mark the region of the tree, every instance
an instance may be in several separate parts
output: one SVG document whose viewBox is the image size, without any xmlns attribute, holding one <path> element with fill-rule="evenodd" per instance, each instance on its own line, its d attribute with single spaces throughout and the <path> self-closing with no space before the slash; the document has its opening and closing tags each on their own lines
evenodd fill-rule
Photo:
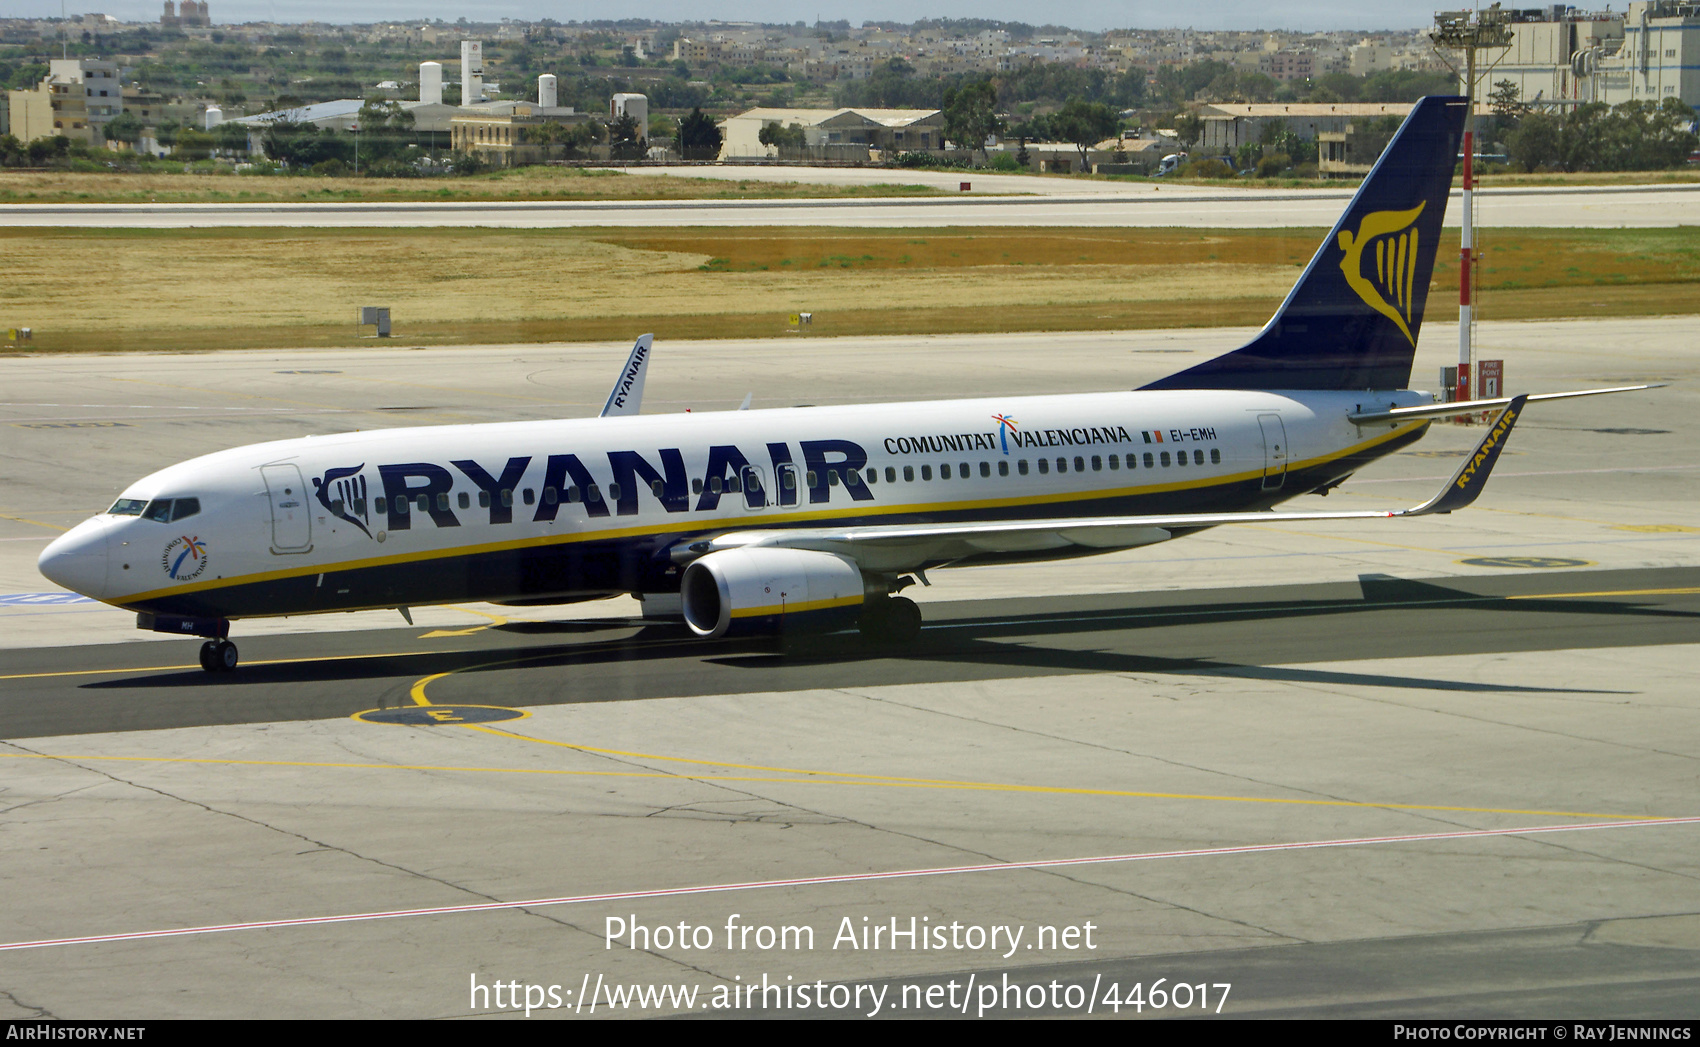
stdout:
<svg viewBox="0 0 1700 1047">
<path fill-rule="evenodd" d="M 1605 125 L 1606 145 L 1600 164 L 1607 169 L 1632 170 L 1664 169 L 1681 165 L 1695 148 L 1696 136 L 1688 129 L 1694 121 L 1694 111 L 1673 96 L 1657 104 L 1649 100 L 1626 102 L 1615 107 Z"/>
<path fill-rule="evenodd" d="M 723 141 L 723 134 L 712 118 L 705 116 L 699 107 L 682 119 L 679 126 L 679 142 L 683 158 L 689 160 L 711 160 L 717 158 Z"/>
<path fill-rule="evenodd" d="M 104 135 L 107 140 L 121 142 L 134 146 L 141 138 L 144 128 L 140 120 L 133 112 L 125 111 L 107 123 L 104 129 Z"/>
<path fill-rule="evenodd" d="M 1266 75 L 1252 70 L 1232 69 L 1210 81 L 1205 90 L 1212 101 L 1222 102 L 1268 102 L 1273 100 L 1278 86 L 1274 79 Z"/>
<path fill-rule="evenodd" d="M 1561 123 L 1557 117 L 1547 113 L 1533 112 L 1524 116 L 1513 130 L 1506 136 L 1505 143 L 1510 162 L 1528 172 L 1557 163 L 1561 156 Z"/>
<path fill-rule="evenodd" d="M 986 157 L 987 139 L 1001 130 L 1002 123 L 995 111 L 997 93 L 990 79 L 967 83 L 959 88 L 947 88 L 944 94 L 943 118 L 945 136 L 959 147 L 979 148 Z"/>
<path fill-rule="evenodd" d="M 214 135 L 188 126 L 177 133 L 173 150 L 173 157 L 186 160 L 208 159 L 213 149 L 218 148 L 218 141 Z"/>
<path fill-rule="evenodd" d="M 1602 169 L 1602 160 L 1604 156 L 1604 128 L 1609 115 L 1609 108 L 1603 103 L 1593 102 L 1576 107 L 1563 121 L 1559 143 L 1559 164 L 1568 172 Z"/>
<path fill-rule="evenodd" d="M 1077 97 L 1070 100 L 1053 118 L 1053 126 L 1063 139 L 1074 144 L 1081 154 L 1082 164 L 1086 163 L 1089 149 L 1098 142 L 1119 132 L 1119 115 L 1107 104 L 1087 102 Z"/>
<path fill-rule="evenodd" d="M 1205 128 L 1204 121 L 1195 113 L 1188 112 L 1178 118 L 1175 122 L 1175 133 L 1184 150 L 1190 151 L 1202 138 Z"/>
<path fill-rule="evenodd" d="M 805 129 L 799 123 L 793 123 L 787 127 L 783 127 L 777 122 L 768 122 L 758 131 L 758 140 L 762 145 L 777 148 L 790 148 L 801 149 L 807 147 L 807 137 Z"/>
<path fill-rule="evenodd" d="M 1509 79 L 1496 82 L 1489 94 L 1489 103 L 1491 111 L 1498 117 L 1515 119 L 1530 111 L 1531 107 L 1520 100 L 1520 87 Z"/>
<path fill-rule="evenodd" d="M 608 125 L 608 132 L 612 158 L 628 160 L 642 158 L 645 146 L 645 137 L 635 118 L 629 114 L 623 114 Z"/>
</svg>

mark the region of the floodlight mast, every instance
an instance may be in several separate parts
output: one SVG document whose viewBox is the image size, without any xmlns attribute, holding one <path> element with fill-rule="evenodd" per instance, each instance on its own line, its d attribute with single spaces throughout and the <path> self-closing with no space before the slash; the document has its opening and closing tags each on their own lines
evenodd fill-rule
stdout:
<svg viewBox="0 0 1700 1047">
<path fill-rule="evenodd" d="M 1462 208 L 1460 258 L 1460 321 L 1457 399 L 1471 399 L 1473 372 L 1472 362 L 1473 174 L 1475 113 L 1477 90 L 1477 51 L 1508 48 L 1513 40 L 1507 16 L 1497 1 L 1486 10 L 1438 12 L 1436 16 L 1436 29 L 1429 35 L 1437 50 L 1458 50 L 1465 53 L 1464 87 L 1468 105 L 1463 137 Z"/>
</svg>

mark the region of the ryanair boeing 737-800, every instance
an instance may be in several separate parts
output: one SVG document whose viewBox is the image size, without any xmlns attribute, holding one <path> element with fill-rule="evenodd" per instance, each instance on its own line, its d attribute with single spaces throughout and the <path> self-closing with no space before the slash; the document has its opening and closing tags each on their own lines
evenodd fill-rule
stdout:
<svg viewBox="0 0 1700 1047">
<path fill-rule="evenodd" d="M 917 605 L 895 594 L 930 568 L 1079 556 L 1161 542 L 1206 528 L 1247 522 L 1394 517 L 1453 511 L 1476 498 L 1526 401 L 1610 390 L 1446 404 L 1407 388 L 1466 110 L 1463 98 L 1420 101 L 1270 322 L 1245 347 L 1130 392 L 649 416 L 636 413 L 651 341 L 642 338 L 600 418 L 367 431 L 252 445 L 196 458 L 138 480 L 109 508 L 50 544 L 39 559 L 42 574 L 69 589 L 138 613 L 139 627 L 206 638 L 201 663 L 210 670 L 235 668 L 237 653 L 227 634 L 234 619 L 472 601 L 513 605 L 566 603 L 628 592 L 677 612 L 700 637 L 851 625 L 888 641 L 912 637 L 921 625 Z M 1367 463 L 1418 440 L 1434 417 L 1499 409 L 1478 448 L 1443 491 L 1426 504 L 1397 512 L 1265 513 L 1290 497 L 1336 486 Z"/>
</svg>

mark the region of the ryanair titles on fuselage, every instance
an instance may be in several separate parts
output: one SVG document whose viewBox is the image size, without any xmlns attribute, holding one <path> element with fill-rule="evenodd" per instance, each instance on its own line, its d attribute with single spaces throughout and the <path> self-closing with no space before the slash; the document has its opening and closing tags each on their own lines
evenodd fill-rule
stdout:
<svg viewBox="0 0 1700 1047">
<path fill-rule="evenodd" d="M 387 513 L 389 531 L 409 530 L 414 515 L 428 516 L 435 527 L 461 527 L 463 513 L 483 514 L 491 525 L 513 524 L 516 510 L 537 522 L 555 520 L 563 505 L 578 504 L 589 518 L 638 515 L 641 490 L 669 513 L 718 511 L 722 497 L 745 499 L 750 506 L 828 503 L 834 487 L 841 487 L 853 501 L 872 501 L 876 496 L 862 475 L 870 456 L 860 443 L 843 439 L 798 440 L 802 461 L 795 459 L 790 442 L 767 442 L 755 456 L 730 443 L 706 448 L 706 466 L 694 485 L 681 448 L 662 448 L 650 454 L 632 450 L 606 450 L 607 469 L 593 471 L 577 453 L 510 456 L 505 462 L 453 459 L 447 463 L 407 462 L 376 465 L 377 481 L 368 502 L 365 463 L 329 467 L 311 480 L 320 506 L 372 536 L 372 514 Z M 1132 432 L 1120 425 L 1018 429 L 1011 419 L 1004 431 L 886 437 L 885 451 L 894 455 L 979 451 L 1008 453 L 1006 443 L 1020 449 L 1151 443 L 1152 432 Z M 449 497 L 459 483 L 457 472 L 481 491 L 477 508 L 456 504 Z M 1171 429 L 1156 442 L 1215 439 L 1214 428 Z"/>
<path fill-rule="evenodd" d="M 638 515 L 640 488 L 649 492 L 668 514 L 717 510 L 722 496 L 749 497 L 788 470 L 792 474 L 791 483 L 775 483 L 776 505 L 795 505 L 803 491 L 811 505 L 830 501 L 832 487 L 842 486 L 856 502 L 875 498 L 859 472 L 868 464 L 866 449 L 851 440 L 799 440 L 802 457 L 800 474 L 789 443 L 769 441 L 755 461 L 735 444 L 710 445 L 699 489 L 694 492 L 680 448 L 661 448 L 650 457 L 636 450 L 606 450 L 606 486 L 577 453 L 511 456 L 502 464 L 455 458 L 448 463 L 412 462 L 377 465 L 379 491 L 369 504 L 364 497 L 349 498 L 341 481 L 365 471 L 365 464 L 332 468 L 312 480 L 319 503 L 334 516 L 366 529 L 374 512 L 388 512 L 388 531 L 408 530 L 414 515 L 427 515 L 437 527 L 461 527 L 460 511 L 486 513 L 490 525 L 512 524 L 516 510 L 529 514 L 533 522 L 555 520 L 564 505 L 579 503 L 589 518 Z M 456 471 L 481 491 L 478 510 L 454 506 L 449 497 L 457 485 Z"/>
</svg>

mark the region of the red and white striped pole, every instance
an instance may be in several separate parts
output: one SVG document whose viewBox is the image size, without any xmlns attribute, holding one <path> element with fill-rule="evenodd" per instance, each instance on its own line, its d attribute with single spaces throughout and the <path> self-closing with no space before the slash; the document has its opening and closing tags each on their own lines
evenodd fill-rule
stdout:
<svg viewBox="0 0 1700 1047">
<path fill-rule="evenodd" d="M 1466 94 L 1468 107 L 1463 138 L 1462 202 L 1460 265 L 1459 356 L 1456 397 L 1460 400 L 1473 400 L 1471 326 L 1472 298 L 1473 226 L 1473 170 L 1475 107 L 1475 52 L 1470 48 L 1467 52 Z"/>
</svg>

